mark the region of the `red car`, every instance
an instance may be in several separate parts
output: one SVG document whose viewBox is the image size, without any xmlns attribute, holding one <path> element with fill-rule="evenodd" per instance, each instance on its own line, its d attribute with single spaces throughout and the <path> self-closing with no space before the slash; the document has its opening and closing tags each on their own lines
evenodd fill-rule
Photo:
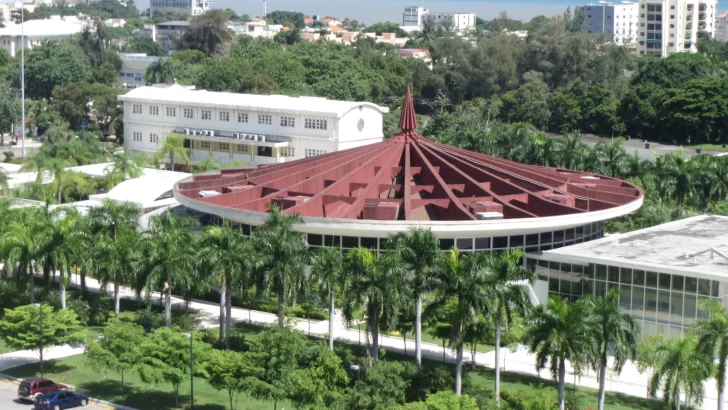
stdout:
<svg viewBox="0 0 728 410">
<path fill-rule="evenodd" d="M 41 378 L 29 378 L 31 379 L 26 379 L 21 382 L 18 389 L 18 396 L 21 400 L 34 401 L 43 394 L 49 392 L 59 390 L 67 390 L 67 386 L 61 384 L 57 384 L 49 379 Z"/>
</svg>

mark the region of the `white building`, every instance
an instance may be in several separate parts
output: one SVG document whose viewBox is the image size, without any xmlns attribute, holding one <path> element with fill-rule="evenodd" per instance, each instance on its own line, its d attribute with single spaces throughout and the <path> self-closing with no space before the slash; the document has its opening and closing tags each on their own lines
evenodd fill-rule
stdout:
<svg viewBox="0 0 728 410">
<path fill-rule="evenodd" d="M 700 34 L 704 33 L 711 36 L 715 35 L 716 9 L 717 0 L 639 0 L 639 28 L 640 32 L 638 48 L 639 54 L 656 54 L 663 57 L 678 52 L 697 52 L 696 44 Z"/>
<path fill-rule="evenodd" d="M 637 2 L 624 1 L 613 3 L 602 3 L 595 5 L 587 5 L 581 6 L 585 16 L 584 26 L 587 33 L 599 33 L 606 32 L 612 34 L 615 43 L 624 45 L 635 44 L 638 42 L 639 34 L 639 5 Z"/>
<path fill-rule="evenodd" d="M 716 17 L 715 28 L 715 32 L 714 39 L 722 41 L 728 41 L 728 13 L 723 13 Z"/>
<path fill-rule="evenodd" d="M 156 12 L 167 10 L 178 10 L 188 12 L 190 15 L 195 16 L 201 15 L 210 10 L 210 0 L 151 0 L 150 5 L 150 9 L 153 15 Z"/>
<path fill-rule="evenodd" d="M 431 11 L 423 7 L 417 6 L 410 6 L 405 8 L 403 15 L 403 22 L 402 26 L 410 28 L 415 27 L 422 27 L 424 21 L 429 20 L 433 21 L 439 24 L 450 25 L 455 32 L 466 32 L 475 29 L 475 13 L 437 12 Z"/>
<path fill-rule="evenodd" d="M 124 103 L 125 149 L 133 155 L 152 155 L 160 149 L 169 133 L 175 132 L 186 136 L 185 146 L 190 150 L 190 159 L 195 163 L 209 156 L 224 162 L 240 161 L 246 164 L 271 164 L 285 162 L 379 142 L 383 139 L 383 115 L 389 109 L 365 102 L 336 101 L 313 97 L 296 97 L 225 93 L 189 90 L 177 85 L 165 88 L 141 87 L 118 97 Z"/>
<path fill-rule="evenodd" d="M 139 86 L 145 84 L 144 75 L 149 66 L 160 59 L 160 57 L 154 56 L 148 56 L 142 53 L 120 53 L 119 56 L 122 62 L 122 69 L 119 73 L 119 80 L 124 86 L 129 87 Z"/>
<path fill-rule="evenodd" d="M 11 57 L 14 57 L 20 53 L 21 43 L 21 34 L 24 35 L 25 46 L 26 50 L 31 49 L 46 40 L 61 40 L 82 32 L 86 23 L 78 20 L 64 20 L 59 18 L 55 18 L 44 20 L 33 20 L 27 21 L 23 24 L 8 24 L 4 27 L 0 29 L 0 47 L 8 51 Z"/>
<path fill-rule="evenodd" d="M 256 37 L 272 38 L 283 29 L 283 25 L 279 25 L 267 24 L 267 22 L 263 20 L 255 20 L 248 22 L 232 22 L 228 23 L 227 27 L 232 30 L 235 35 L 246 35 Z"/>
</svg>

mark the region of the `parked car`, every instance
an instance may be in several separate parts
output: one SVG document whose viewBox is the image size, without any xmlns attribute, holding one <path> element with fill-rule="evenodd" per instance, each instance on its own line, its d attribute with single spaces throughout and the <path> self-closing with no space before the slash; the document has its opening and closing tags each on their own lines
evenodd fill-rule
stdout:
<svg viewBox="0 0 728 410">
<path fill-rule="evenodd" d="M 66 390 L 67 386 L 61 384 L 57 384 L 51 380 L 43 378 L 29 378 L 31 379 L 26 379 L 21 382 L 18 389 L 18 396 L 21 400 L 34 401 L 36 398 L 45 393 L 60 390 Z"/>
<path fill-rule="evenodd" d="M 87 405 L 89 401 L 88 397 L 84 395 L 76 394 L 70 391 L 64 390 L 60 390 L 58 391 L 54 391 L 42 394 L 36 401 L 34 407 L 37 410 L 59 410 L 72 408 Z"/>
</svg>

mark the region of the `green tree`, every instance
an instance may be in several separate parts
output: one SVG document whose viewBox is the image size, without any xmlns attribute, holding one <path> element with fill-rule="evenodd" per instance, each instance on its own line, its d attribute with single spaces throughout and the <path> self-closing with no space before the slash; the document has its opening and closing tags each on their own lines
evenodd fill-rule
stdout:
<svg viewBox="0 0 728 410">
<path fill-rule="evenodd" d="M 547 85 L 543 80 L 542 73 L 532 71 L 524 74 L 524 84 L 516 90 L 506 93 L 503 97 L 503 104 L 502 115 L 510 122 L 525 122 L 531 124 L 540 130 L 544 130 L 548 124 L 551 114 L 549 104 L 550 93 Z"/>
<path fill-rule="evenodd" d="M 335 298 L 338 293 L 343 291 L 346 278 L 346 273 L 344 269 L 344 258 L 341 249 L 330 247 L 322 247 L 317 250 L 312 259 L 311 267 L 311 271 L 318 282 L 322 299 L 327 299 L 329 304 L 328 308 L 329 312 L 329 347 L 332 352 L 334 349 L 334 340 Z"/>
<path fill-rule="evenodd" d="M 29 287 L 29 294 L 30 304 L 35 302 L 35 293 L 34 281 L 35 273 L 35 263 L 39 255 L 39 247 L 41 242 L 39 234 L 44 227 L 40 214 L 41 210 L 31 207 L 12 211 L 9 223 L 5 226 L 0 239 L 0 251 L 6 264 L 15 267 L 14 276 L 18 283 L 26 279 Z"/>
<path fill-rule="evenodd" d="M 397 37 L 404 38 L 408 37 L 407 33 L 403 30 L 402 30 L 398 24 L 390 22 L 378 22 L 380 23 L 375 23 L 366 27 L 366 32 L 373 32 L 380 36 L 384 33 L 395 33 Z"/>
<path fill-rule="evenodd" d="M 228 350 L 212 350 L 207 360 L 204 365 L 205 370 L 208 375 L 208 382 L 210 386 L 219 391 L 226 391 L 229 399 L 230 410 L 235 410 L 234 404 L 237 400 L 237 395 L 242 392 L 256 390 L 261 383 L 259 379 L 263 374 L 264 370 L 254 366 L 247 354 Z"/>
<path fill-rule="evenodd" d="M 186 49 L 200 50 L 209 56 L 227 54 L 227 50 L 233 40 L 234 34 L 226 25 L 228 20 L 226 15 L 222 12 L 218 10 L 211 10 L 202 15 L 193 17 L 190 22 L 181 39 L 182 46 Z"/>
<path fill-rule="evenodd" d="M 374 363 L 371 367 L 367 367 L 363 370 L 362 379 L 357 382 L 353 389 L 344 398 L 343 408 L 369 410 L 382 410 L 395 408 L 399 405 L 404 404 L 406 397 L 407 382 L 404 378 L 406 370 L 405 366 L 402 362 L 381 360 Z"/>
<path fill-rule="evenodd" d="M 145 81 L 156 84 L 170 84 L 175 83 L 181 68 L 177 60 L 169 58 L 162 58 L 149 65 L 144 75 Z"/>
<path fill-rule="evenodd" d="M 419 402 L 409 403 L 398 407 L 398 410 L 440 410 L 444 409 L 451 410 L 478 410 L 479 408 L 475 399 L 467 395 L 456 395 L 449 391 L 443 391 L 432 394 L 429 394 L 424 402 Z"/>
<path fill-rule="evenodd" d="M 687 405 L 700 405 L 704 396 L 703 382 L 710 376 L 712 369 L 711 357 L 698 349 L 699 339 L 694 333 L 689 333 L 678 339 L 670 339 L 655 347 L 652 353 L 653 371 L 648 387 L 650 396 L 655 397 L 658 390 L 662 390 L 663 401 L 669 410 L 679 410 L 681 406 L 680 394 L 684 394 Z"/>
<path fill-rule="evenodd" d="M 190 347 L 191 342 L 195 363 L 205 363 L 211 350 L 211 346 L 201 341 L 202 336 L 198 331 L 191 334 L 192 341 L 180 332 L 163 327 L 148 336 L 140 346 L 141 363 L 137 367 L 142 380 L 147 383 L 170 383 L 175 393 L 175 406 L 179 408 L 179 387 L 184 381 L 189 380 L 191 370 Z"/>
<path fill-rule="evenodd" d="M 723 410 L 725 407 L 726 367 L 728 359 L 728 312 L 723 306 L 709 299 L 704 299 L 699 302 L 699 308 L 705 312 L 710 312 L 709 319 L 700 319 L 695 326 L 699 340 L 698 349 L 708 357 L 717 359 L 717 364 L 715 374 L 716 383 L 718 392 L 718 410 Z"/>
<path fill-rule="evenodd" d="M 4 133 L 10 131 L 20 118 L 21 108 L 18 96 L 17 91 L 13 89 L 7 81 L 0 81 L 0 146 L 4 146 Z"/>
<path fill-rule="evenodd" d="M 321 344 L 313 361 L 308 365 L 293 372 L 293 389 L 290 399 L 300 409 L 328 409 L 342 396 L 342 389 L 347 385 L 349 378 L 340 358 L 330 349 Z"/>
<path fill-rule="evenodd" d="M 33 99 L 50 98 L 52 90 L 57 86 L 72 83 L 88 83 L 92 77 L 92 72 L 87 57 L 79 46 L 69 41 L 50 41 L 41 43 L 38 47 L 35 47 L 27 53 L 25 68 L 26 96 Z"/>
<path fill-rule="evenodd" d="M 149 56 L 167 56 L 168 52 L 161 45 L 150 38 L 133 35 L 127 42 L 123 48 L 125 52 L 132 53 L 143 53 Z"/>
<path fill-rule="evenodd" d="M 168 158 L 171 165 L 171 170 L 175 170 L 175 159 L 178 158 L 182 159 L 188 167 L 190 162 L 187 150 L 184 146 L 185 139 L 183 135 L 177 134 L 172 132 L 168 134 L 161 149 L 155 153 L 154 157 L 155 161 L 159 161 L 165 158 Z"/>
<path fill-rule="evenodd" d="M 50 348 L 58 345 L 79 343 L 85 340 L 85 333 L 81 329 L 76 313 L 71 310 L 64 309 L 55 311 L 49 305 L 43 305 L 39 308 L 30 304 L 13 309 L 5 309 L 3 319 L 0 323 L 0 337 L 7 346 L 15 350 L 32 350 L 38 355 L 41 366 L 41 377 L 43 373 L 44 353 Z M 43 317 L 43 329 L 41 334 L 40 327 L 40 321 L 41 309 Z"/>
<path fill-rule="evenodd" d="M 87 349 L 86 354 L 88 360 L 92 367 L 99 370 L 106 369 L 119 373 L 121 377 L 122 388 L 124 385 L 124 375 L 129 372 L 135 370 L 141 361 L 140 350 L 144 340 L 145 333 L 144 328 L 136 324 L 122 321 L 115 319 L 111 319 L 103 329 L 103 336 L 97 340 L 92 340 Z"/>
</svg>

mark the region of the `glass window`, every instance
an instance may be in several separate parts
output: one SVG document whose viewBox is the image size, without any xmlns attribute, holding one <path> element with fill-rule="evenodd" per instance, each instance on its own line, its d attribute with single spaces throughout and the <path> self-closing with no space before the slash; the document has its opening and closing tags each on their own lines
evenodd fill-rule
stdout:
<svg viewBox="0 0 728 410">
<path fill-rule="evenodd" d="M 377 239 L 375 238 L 362 237 L 361 240 L 361 244 L 360 246 L 365 248 L 372 249 L 377 249 Z"/>
<path fill-rule="evenodd" d="M 619 287 L 619 285 L 617 283 L 607 282 L 607 290 L 610 291 L 613 289 L 618 289 Z"/>
<path fill-rule="evenodd" d="M 717 281 L 711 281 L 711 295 L 714 297 L 719 297 L 720 283 Z"/>
<path fill-rule="evenodd" d="M 626 268 L 621 268 L 620 271 L 620 283 L 625 284 L 631 284 L 632 282 L 632 269 Z"/>
<path fill-rule="evenodd" d="M 584 235 L 584 227 L 582 226 L 580 226 L 575 228 L 575 237 L 578 238 L 582 238 Z"/>
<path fill-rule="evenodd" d="M 550 277 L 549 280 L 549 292 L 553 292 L 557 293 L 559 290 L 559 282 L 558 277 Z"/>
<path fill-rule="evenodd" d="M 573 264 L 575 265 L 571 265 L 571 270 L 574 274 L 578 274 L 578 276 L 582 276 L 584 272 L 584 267 L 585 266 Z"/>
<path fill-rule="evenodd" d="M 554 272 L 551 273 L 554 273 L 560 271 L 560 266 L 559 262 L 549 262 L 549 269 Z"/>
<path fill-rule="evenodd" d="M 571 287 L 571 294 L 577 296 L 582 296 L 582 281 L 578 279 L 574 276 L 572 276 Z"/>
<path fill-rule="evenodd" d="M 669 313 L 670 309 L 670 292 L 666 291 L 660 290 L 658 294 L 658 317 L 659 317 L 666 321 L 670 318 L 668 316 L 666 313 Z M 664 313 L 662 316 L 660 313 Z"/>
<path fill-rule="evenodd" d="M 493 248 L 496 249 L 503 249 L 508 247 L 508 237 L 496 237 L 494 238 L 493 239 Z"/>
<path fill-rule="evenodd" d="M 526 245 L 529 246 L 534 246 L 538 245 L 539 237 L 539 235 L 537 234 L 529 234 L 531 235 L 526 235 Z"/>
<path fill-rule="evenodd" d="M 547 251 L 552 249 L 552 246 L 550 245 L 543 245 L 545 246 L 540 246 L 540 250 L 543 251 Z"/>
<path fill-rule="evenodd" d="M 588 224 L 584 226 L 584 235 L 587 236 L 588 236 L 592 234 L 592 228 L 591 224 Z"/>
<path fill-rule="evenodd" d="M 656 288 L 657 286 L 657 280 L 658 276 L 656 272 L 647 272 L 647 279 L 646 286 Z"/>
<path fill-rule="evenodd" d="M 640 286 L 633 286 L 632 289 L 631 310 L 633 315 L 642 315 L 644 310 L 644 288 Z"/>
<path fill-rule="evenodd" d="M 484 250 L 490 249 L 490 238 L 475 238 L 475 249 Z"/>
<path fill-rule="evenodd" d="M 685 286 L 684 291 L 687 293 L 691 293 L 693 294 L 697 292 L 698 283 L 698 279 L 696 278 L 689 277 L 685 277 Z"/>
<path fill-rule="evenodd" d="M 657 290 L 648 288 L 645 288 L 645 302 L 644 306 L 645 314 L 645 318 L 647 318 L 650 312 L 650 316 L 654 318 L 657 307 L 658 302 L 657 297 Z"/>
<path fill-rule="evenodd" d="M 324 237 L 324 244 L 325 246 L 334 247 L 339 247 L 340 245 L 340 236 L 326 235 Z"/>
<path fill-rule="evenodd" d="M 380 238 L 379 241 L 379 249 L 382 250 L 388 249 L 388 238 Z"/>
<path fill-rule="evenodd" d="M 629 285 L 620 285 L 620 306 L 624 309 L 625 309 L 629 310 L 631 306 L 631 286 Z"/>
<path fill-rule="evenodd" d="M 510 243 L 509 248 L 514 248 L 523 247 L 524 243 L 524 236 L 520 235 L 518 236 L 511 236 L 510 239 Z"/>
<path fill-rule="evenodd" d="M 544 268 L 548 268 L 548 261 L 542 260 L 538 260 L 538 266 Z"/>
<path fill-rule="evenodd" d="M 582 280 L 582 291 L 583 295 L 593 295 L 594 293 L 594 281 L 592 280 Z"/>
<path fill-rule="evenodd" d="M 342 239 L 342 247 L 347 248 L 355 248 L 359 246 L 359 239 L 360 238 L 356 237 L 343 236 Z"/>
<path fill-rule="evenodd" d="M 550 244 L 552 241 L 552 234 L 551 232 L 547 232 L 545 233 L 541 233 L 540 236 L 540 243 L 543 244 Z"/>
<path fill-rule="evenodd" d="M 619 267 L 613 266 L 608 266 L 608 278 L 609 282 L 619 283 Z"/>
<path fill-rule="evenodd" d="M 572 266 L 571 264 L 561 263 L 560 271 L 564 273 L 571 273 L 572 271 Z"/>
<path fill-rule="evenodd" d="M 458 238 L 456 241 L 456 247 L 461 250 L 468 250 L 468 251 L 473 249 L 473 238 Z"/>
<path fill-rule="evenodd" d="M 555 231 L 553 232 L 554 236 L 553 242 L 563 242 L 564 240 L 564 231 Z"/>
<path fill-rule="evenodd" d="M 565 230 L 565 240 L 570 241 L 568 240 L 573 240 L 575 236 L 575 232 L 573 228 L 571 229 L 569 229 Z"/>
<path fill-rule="evenodd" d="M 605 295 L 606 291 L 606 282 L 596 281 L 595 284 L 595 291 L 594 295 L 598 297 L 601 297 Z"/>
<path fill-rule="evenodd" d="M 454 239 L 440 239 L 440 249 L 443 250 L 450 250 L 455 244 L 455 243 Z"/>
<path fill-rule="evenodd" d="M 670 298 L 670 307 L 671 317 L 670 319 L 671 323 L 682 324 L 683 302 L 683 292 L 672 292 Z"/>
<path fill-rule="evenodd" d="M 710 281 L 706 279 L 699 279 L 698 286 L 698 292 L 700 295 L 709 296 L 710 294 Z"/>
<path fill-rule="evenodd" d="M 684 281 L 684 277 L 680 275 L 672 275 L 672 285 L 671 289 L 674 291 L 678 291 L 681 292 L 683 291 Z"/>
<path fill-rule="evenodd" d="M 683 325 L 689 326 L 695 323 L 696 316 L 697 312 L 697 296 L 693 294 L 685 294 L 683 304 Z"/>
<path fill-rule="evenodd" d="M 308 234 L 308 242 L 310 246 L 322 246 L 323 244 L 323 239 L 322 235 L 312 234 Z"/>
<path fill-rule="evenodd" d="M 633 284 L 636 285 L 644 286 L 645 282 L 645 272 L 641 270 L 634 270 L 633 273 Z"/>
<path fill-rule="evenodd" d="M 592 264 L 588 265 L 583 268 L 584 276 L 588 278 L 594 278 L 594 265 Z"/>
<path fill-rule="evenodd" d="M 560 292 L 567 295 L 570 294 L 571 290 L 571 282 L 567 276 L 568 275 L 560 275 Z"/>
<path fill-rule="evenodd" d="M 596 265 L 596 279 L 606 281 L 607 277 L 607 269 L 606 265 Z"/>
<path fill-rule="evenodd" d="M 659 288 L 662 289 L 669 290 L 670 288 L 670 280 L 671 276 L 670 274 L 660 273 L 659 276 Z"/>
</svg>

